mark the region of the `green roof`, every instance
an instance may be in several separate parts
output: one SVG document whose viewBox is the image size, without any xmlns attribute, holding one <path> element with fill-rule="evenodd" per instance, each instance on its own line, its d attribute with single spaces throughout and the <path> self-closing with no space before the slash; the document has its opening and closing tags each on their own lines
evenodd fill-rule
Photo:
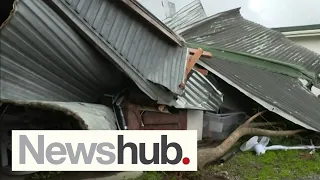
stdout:
<svg viewBox="0 0 320 180">
<path fill-rule="evenodd" d="M 319 73 L 320 75 L 320 55 L 295 43 L 287 38 L 280 32 L 267 28 L 258 24 L 247 20 L 242 17 L 239 9 L 235 9 L 221 13 L 215 16 L 209 17 L 201 22 L 193 26 L 181 33 L 187 42 L 187 46 L 194 48 L 200 47 L 207 51 L 211 52 L 215 56 L 232 61 L 262 68 L 274 72 L 294 77 L 298 77 L 311 80 L 315 84 L 320 82 Z"/>
</svg>

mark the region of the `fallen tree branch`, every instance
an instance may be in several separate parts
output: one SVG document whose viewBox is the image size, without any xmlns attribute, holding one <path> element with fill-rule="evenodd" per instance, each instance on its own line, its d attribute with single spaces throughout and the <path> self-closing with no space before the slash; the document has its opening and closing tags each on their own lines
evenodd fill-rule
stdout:
<svg viewBox="0 0 320 180">
<path fill-rule="evenodd" d="M 265 111 L 267 110 L 263 111 L 257 113 L 248 119 L 244 124 L 245 125 L 249 125 L 249 123 L 250 123 L 255 119 L 268 111 Z"/>
<path fill-rule="evenodd" d="M 258 127 L 269 126 L 280 125 L 283 123 L 275 122 L 262 122 L 260 123 L 251 123 L 247 126 L 250 127 Z"/>
<path fill-rule="evenodd" d="M 256 128 L 252 128 L 241 126 L 236 130 L 225 140 L 217 147 L 213 148 L 199 149 L 198 152 L 198 165 L 199 169 L 201 169 L 208 163 L 216 160 L 221 157 L 227 152 L 228 152 L 235 143 L 242 137 L 246 135 L 251 135 L 272 136 L 291 136 L 305 131 L 307 131 L 302 129 L 300 130 L 280 131 L 267 130 Z"/>
<path fill-rule="evenodd" d="M 242 137 L 246 135 L 250 135 L 271 136 L 290 136 L 307 131 L 304 129 L 295 130 L 281 131 L 267 130 L 256 127 L 266 126 L 265 125 L 271 126 L 278 123 L 274 122 L 262 123 L 254 123 L 250 124 L 254 119 L 266 112 L 267 111 L 263 111 L 256 114 L 247 120 L 246 123 L 240 126 L 226 139 L 218 146 L 214 148 L 199 149 L 198 152 L 198 168 L 201 169 L 207 164 L 210 162 L 214 161 L 221 157 L 228 152 L 235 143 Z"/>
<path fill-rule="evenodd" d="M 252 135 L 269 136 L 290 136 L 295 135 L 299 133 L 305 132 L 307 130 L 303 129 L 295 130 L 279 131 L 268 130 L 257 128 L 245 128 L 241 130 L 245 131 L 244 132 L 244 135 Z"/>
</svg>

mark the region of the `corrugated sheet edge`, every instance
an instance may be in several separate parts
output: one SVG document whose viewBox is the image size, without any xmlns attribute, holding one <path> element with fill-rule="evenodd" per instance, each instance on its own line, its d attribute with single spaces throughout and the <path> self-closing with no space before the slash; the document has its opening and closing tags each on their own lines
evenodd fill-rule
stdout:
<svg viewBox="0 0 320 180">
<path fill-rule="evenodd" d="M 80 105 L 84 104 L 88 104 L 90 103 L 70 102 L 64 102 L 44 101 L 29 101 L 15 100 L 3 99 L 5 100 L 0 100 L 0 104 L 6 103 L 20 106 L 24 106 L 36 108 L 51 110 L 55 111 L 59 111 L 71 116 L 77 120 L 78 120 L 81 127 L 85 130 L 99 130 L 99 126 L 93 127 L 89 126 L 90 122 L 90 118 L 89 120 L 86 116 L 81 116 L 81 114 L 73 109 L 68 107 L 66 104 L 71 103 L 76 103 Z M 100 104 L 90 104 L 92 105 L 96 105 L 103 106 L 107 109 L 108 107 L 105 106 Z M 114 113 L 113 119 L 116 121 L 116 118 Z M 113 129 L 105 129 L 108 130 L 116 130 L 116 128 Z M 102 124 L 106 122 L 101 122 Z M 116 127 L 116 123 L 115 126 Z"/>
<path fill-rule="evenodd" d="M 204 107 L 200 104 L 201 105 L 195 106 L 189 103 L 185 100 L 184 95 L 179 95 L 177 101 L 176 99 L 176 104 L 173 106 L 180 109 L 185 109 L 202 110 L 212 111 L 216 111 L 219 109 L 211 109 Z M 223 93 L 216 88 L 206 77 L 199 72 L 193 69 L 192 68 L 193 73 L 195 73 L 199 76 L 203 78 L 203 80 L 205 80 L 207 84 L 211 86 L 211 87 L 215 92 L 219 97 L 220 95 L 221 104 L 223 101 Z M 186 85 L 187 87 L 188 85 L 188 80 Z M 185 104 L 181 102 L 186 102 L 186 104 Z M 208 101 L 210 100 L 209 98 Z M 192 78 L 191 76 L 190 78 Z M 200 86 L 199 88 L 201 88 Z"/>
<path fill-rule="evenodd" d="M 17 8 L 17 4 L 19 0 L 14 0 L 12 7 L 12 8 L 8 17 L 1 25 L 0 28 L 0 30 L 5 27 L 7 23 L 11 20 L 14 15 L 15 12 Z"/>
<path fill-rule="evenodd" d="M 226 82 L 230 85 L 237 89 L 244 94 L 252 99 L 258 103 L 263 106 L 270 111 L 271 111 L 281 116 L 294 123 L 306 128 L 307 129 L 315 131 L 317 131 L 317 130 L 302 122 L 294 116 L 290 115 L 277 107 L 274 106 L 266 102 L 258 97 L 253 95 L 233 82 L 226 77 L 221 74 L 204 63 L 200 61 L 199 60 L 198 64 L 204 67 L 212 73 L 216 75 L 220 78 Z"/>
</svg>

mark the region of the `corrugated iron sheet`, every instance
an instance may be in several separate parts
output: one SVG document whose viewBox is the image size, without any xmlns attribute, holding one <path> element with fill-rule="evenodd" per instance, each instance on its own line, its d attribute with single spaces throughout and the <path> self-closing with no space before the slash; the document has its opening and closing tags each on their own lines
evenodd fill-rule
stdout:
<svg viewBox="0 0 320 180">
<path fill-rule="evenodd" d="M 103 105 L 97 104 L 82 103 L 74 102 L 64 102 L 42 101 L 22 101 L 6 100 L 1 103 L 8 103 L 16 105 L 37 108 L 63 112 L 64 113 L 71 116 L 77 120 L 78 120 L 82 128 L 86 130 L 88 129 L 91 130 L 116 130 L 117 128 L 115 115 L 112 109 Z"/>
<path fill-rule="evenodd" d="M 154 90 L 150 90 L 152 85 L 148 84 L 147 80 L 167 88 L 172 92 L 178 94 L 182 94 L 183 90 L 179 89 L 179 84 L 183 81 L 186 64 L 187 48 L 181 47 L 166 40 L 166 37 L 160 36 L 153 31 L 154 27 L 147 24 L 133 11 L 125 6 L 122 2 L 110 0 L 54 0 L 47 3 L 69 21 L 73 23 L 77 29 L 105 55 L 109 57 L 113 61 L 131 77 L 144 92 L 153 98 L 157 98 L 155 94 L 159 93 Z M 162 92 L 160 96 L 165 96 L 166 92 Z"/>
<path fill-rule="evenodd" d="M 320 55 L 292 42 L 279 32 L 269 29 L 245 19 L 240 14 L 240 9 L 234 9 L 205 19 L 188 27 L 182 34 L 188 43 L 195 43 L 209 46 L 223 51 L 227 51 L 239 54 L 253 56 L 268 61 L 276 63 L 284 64 L 288 66 L 297 68 L 302 72 L 312 78 L 315 82 L 319 81 L 320 67 Z"/>
<path fill-rule="evenodd" d="M 183 46 L 184 42 L 183 38 L 177 34 L 171 29 L 168 27 L 152 13 L 146 8 L 136 0 L 119 0 L 121 1 L 137 13 L 146 21 L 151 24 L 159 30 L 159 32 L 166 36 L 174 42 L 180 45 L 181 46 Z"/>
<path fill-rule="evenodd" d="M 223 101 L 223 94 L 203 75 L 199 72 L 194 70 L 192 70 L 187 81 L 185 91 L 183 95 L 179 96 L 178 97 L 176 108 L 196 109 L 200 110 L 204 110 L 213 111 L 217 112 L 219 108 Z"/>
<path fill-rule="evenodd" d="M 180 33 L 180 31 L 186 27 L 207 17 L 207 16 L 202 5 L 200 0 L 196 0 L 182 8 L 171 17 L 163 20 L 164 23 L 173 30 L 178 33 Z"/>
<path fill-rule="evenodd" d="M 233 62 L 223 59 L 213 57 L 212 59 L 203 59 L 199 64 L 203 66 L 216 75 L 249 97 L 269 110 L 274 112 L 287 119 L 308 129 L 320 131 L 320 99 L 315 96 L 310 90 L 306 89 L 299 80 L 291 77 L 244 64 Z"/>
<path fill-rule="evenodd" d="M 43 1 L 38 1 L 20 0 L 15 2 L 15 6 L 9 20 L 1 27 L 1 82 L 1 99 L 28 100 L 65 101 L 73 101 L 90 102 L 97 101 L 98 97 L 108 92 L 109 89 L 116 90 L 121 84 L 122 74 L 118 71 L 99 54 L 93 47 L 88 44 L 74 31 L 51 9 Z"/>
</svg>

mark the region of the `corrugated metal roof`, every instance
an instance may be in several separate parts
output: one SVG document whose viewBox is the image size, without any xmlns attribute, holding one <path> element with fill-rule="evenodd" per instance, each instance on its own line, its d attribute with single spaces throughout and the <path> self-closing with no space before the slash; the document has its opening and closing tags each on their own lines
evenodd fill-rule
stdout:
<svg viewBox="0 0 320 180">
<path fill-rule="evenodd" d="M 320 81 L 318 75 L 320 72 L 320 54 L 317 54 L 291 41 L 279 32 L 269 29 L 245 19 L 240 14 L 239 9 L 234 9 L 205 19 L 188 27 L 182 34 L 188 43 L 193 43 L 206 45 L 219 50 L 247 56 L 253 56 L 262 60 L 272 62 L 275 64 L 282 64 L 299 71 L 313 79 L 315 82 Z"/>
<path fill-rule="evenodd" d="M 181 46 L 184 44 L 184 41 L 182 37 L 177 34 L 168 27 L 152 13 L 136 0 L 119 0 L 121 1 L 133 10 L 143 18 L 144 18 L 144 20 L 148 22 L 158 29 L 159 31 L 172 40 Z"/>
<path fill-rule="evenodd" d="M 200 0 L 196 0 L 191 3 L 187 5 L 182 8 L 171 17 L 163 20 L 164 23 L 173 30 L 178 33 L 184 28 L 194 23 L 207 17 L 207 16 L 202 5 Z"/>
<path fill-rule="evenodd" d="M 216 75 L 231 85 L 269 110 L 274 112 L 287 119 L 306 128 L 314 130 L 320 131 L 320 99 L 315 96 L 312 92 L 303 86 L 303 84 L 297 79 L 284 75 L 272 72 L 259 68 L 218 58 L 213 57 L 212 59 L 203 59 L 199 64 L 203 66 Z"/>
<path fill-rule="evenodd" d="M 223 94 L 203 75 L 197 71 L 193 70 L 190 73 L 189 77 L 186 84 L 185 92 L 182 96 L 178 96 L 178 100 L 175 102 L 177 103 L 176 107 L 178 108 L 195 109 L 213 111 L 217 112 L 219 108 L 223 101 Z"/>
<path fill-rule="evenodd" d="M 154 92 L 156 88 L 151 85 L 147 80 L 167 88 L 172 92 L 178 94 L 182 94 L 183 90 L 178 87 L 183 81 L 186 64 L 187 48 L 178 46 L 167 41 L 165 37 L 162 37 L 153 32 L 153 27 L 141 21 L 141 18 L 121 3 L 110 0 L 56 0 L 47 2 L 61 14 L 67 16 L 66 20 L 71 20 L 78 30 L 104 54 L 117 64 L 129 77 L 133 79 L 144 92 L 154 99 L 164 96 L 168 93 L 163 91 L 160 96 L 158 92 Z"/>
<path fill-rule="evenodd" d="M 74 102 L 70 102 L 36 101 L 22 101 L 6 100 L 2 103 L 8 103 L 17 105 L 24 106 L 32 107 L 42 109 L 47 109 L 55 111 L 59 111 L 72 116 L 77 120 L 78 120 L 80 124 L 83 129 L 96 130 L 116 130 L 117 128 L 115 115 L 112 109 L 103 105 L 98 104 L 94 104 Z"/>
<path fill-rule="evenodd" d="M 42 1 L 21 0 L 16 2 L 13 13 L 8 21 L 1 28 L 1 82 L 1 99 L 28 100 L 67 101 L 77 101 L 90 102 L 97 101 L 99 96 L 103 95 L 107 90 L 116 88 L 120 86 L 123 78 L 122 74 L 118 71 L 109 63 L 93 48 L 88 44 L 74 31 L 52 10 Z"/>
<path fill-rule="evenodd" d="M 295 44 L 286 38 L 280 33 L 266 28 L 262 26 L 246 20 L 239 14 L 239 9 L 235 9 L 210 17 L 190 26 L 182 33 L 189 44 L 203 45 L 213 51 L 213 58 L 201 58 L 200 64 L 223 80 L 266 108 L 295 123 L 309 129 L 320 131 L 320 100 L 296 78 L 288 75 L 281 74 L 282 72 L 277 73 L 268 69 L 267 65 L 272 67 L 281 61 L 287 68 L 282 67 L 277 70 L 288 70 L 295 67 L 289 65 L 298 65 L 308 72 L 317 73 L 320 69 L 320 55 L 300 46 Z M 256 65 L 259 60 L 261 67 Z"/>
</svg>

